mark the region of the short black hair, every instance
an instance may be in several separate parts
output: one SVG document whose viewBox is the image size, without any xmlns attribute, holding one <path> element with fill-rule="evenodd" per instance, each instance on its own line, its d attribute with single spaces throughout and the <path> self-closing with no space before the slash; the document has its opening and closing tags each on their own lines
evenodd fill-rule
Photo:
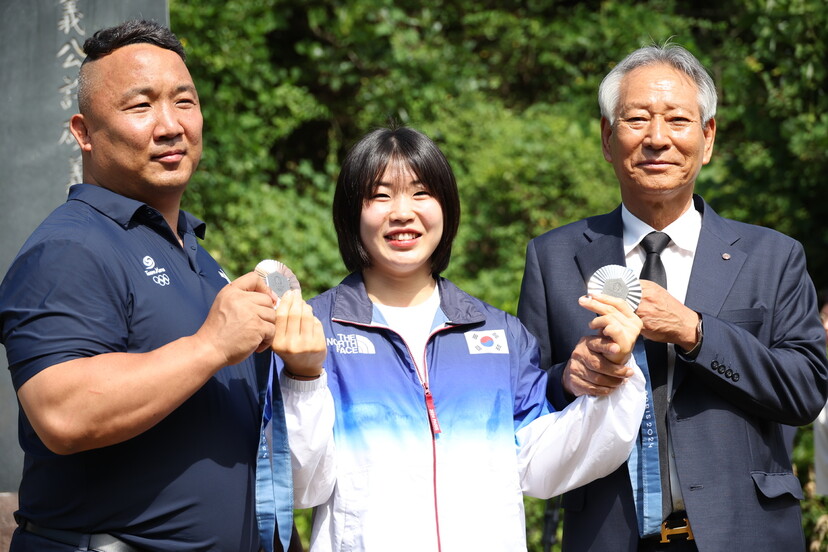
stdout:
<svg viewBox="0 0 828 552">
<path fill-rule="evenodd" d="M 175 34 L 171 32 L 169 28 L 153 20 L 133 19 L 112 27 L 99 30 L 84 42 L 83 50 L 86 55 L 84 63 L 99 59 L 122 47 L 133 44 L 146 43 L 173 51 L 186 61 L 186 57 L 184 47 Z"/>
<path fill-rule="evenodd" d="M 344 160 L 337 182 L 333 203 L 333 221 L 337 234 L 340 253 L 347 269 L 352 272 L 361 270 L 371 266 L 371 260 L 360 237 L 360 222 L 363 206 L 373 192 L 389 164 L 399 162 L 409 168 L 441 206 L 443 217 L 443 233 L 431 259 L 432 274 L 437 275 L 446 269 L 450 261 L 452 243 L 457 233 L 460 217 L 460 205 L 459 194 L 454 174 L 447 160 L 435 143 L 424 134 L 411 128 L 402 126 L 393 128 L 381 128 L 368 133 L 353 146 Z"/>
<path fill-rule="evenodd" d="M 174 52 L 186 61 L 185 49 L 179 39 L 165 26 L 151 20 L 133 19 L 112 27 L 99 30 L 84 42 L 83 49 L 86 56 L 82 64 L 78 80 L 77 96 L 80 113 L 86 112 L 89 106 L 89 88 L 83 66 L 90 62 L 100 59 L 118 49 L 129 45 L 142 43 L 151 44 Z"/>
</svg>

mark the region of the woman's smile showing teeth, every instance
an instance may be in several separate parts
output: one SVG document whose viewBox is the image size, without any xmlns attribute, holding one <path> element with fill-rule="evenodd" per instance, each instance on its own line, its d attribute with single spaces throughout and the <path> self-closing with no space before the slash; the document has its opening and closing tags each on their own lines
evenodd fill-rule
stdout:
<svg viewBox="0 0 828 552">
<path fill-rule="evenodd" d="M 394 245 L 406 245 L 412 242 L 417 239 L 421 235 L 419 233 L 409 232 L 401 232 L 399 233 L 394 233 L 386 235 L 385 239 Z"/>
</svg>

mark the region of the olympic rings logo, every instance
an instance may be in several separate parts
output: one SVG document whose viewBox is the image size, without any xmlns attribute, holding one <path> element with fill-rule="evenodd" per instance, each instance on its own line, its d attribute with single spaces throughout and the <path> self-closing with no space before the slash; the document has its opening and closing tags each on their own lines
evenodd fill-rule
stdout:
<svg viewBox="0 0 828 552">
<path fill-rule="evenodd" d="M 163 287 L 164 286 L 170 285 L 171 282 L 169 276 L 166 274 L 159 274 L 161 275 L 156 275 L 152 277 L 153 281 L 157 284 Z"/>
</svg>

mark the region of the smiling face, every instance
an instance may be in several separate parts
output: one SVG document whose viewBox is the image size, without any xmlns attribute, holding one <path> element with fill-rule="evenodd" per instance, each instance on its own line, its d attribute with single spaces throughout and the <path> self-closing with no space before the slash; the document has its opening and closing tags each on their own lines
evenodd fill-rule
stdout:
<svg viewBox="0 0 828 552">
<path fill-rule="evenodd" d="M 71 123 L 72 131 L 82 149 L 84 181 L 104 187 L 122 195 L 147 203 L 163 211 L 165 202 L 177 203 L 199 162 L 202 150 L 202 116 L 195 87 L 185 63 L 175 52 L 152 45 L 142 43 L 125 46 L 98 60 L 88 63 L 82 70 L 89 87 L 89 107 L 85 113 L 73 116 Z"/>
<path fill-rule="evenodd" d="M 606 119 L 602 119 L 602 143 L 605 159 L 612 163 L 619 182 L 623 201 L 633 214 L 646 221 L 647 217 L 641 215 L 653 205 L 671 205 L 680 213 L 690 204 L 696 178 L 702 166 L 708 163 L 712 153 L 715 134 L 715 122 L 712 118 L 706 125 L 701 121 L 697 86 L 687 75 L 667 65 L 660 64 L 640 67 L 629 72 L 622 80 L 615 124 L 611 125 Z"/>
<path fill-rule="evenodd" d="M 443 232 L 443 212 L 440 204 L 407 165 L 392 161 L 387 167 L 372 193 L 363 205 L 360 221 L 360 237 L 372 264 L 365 271 L 393 279 L 423 277 L 431 280 L 431 258 L 439 243 Z"/>
</svg>

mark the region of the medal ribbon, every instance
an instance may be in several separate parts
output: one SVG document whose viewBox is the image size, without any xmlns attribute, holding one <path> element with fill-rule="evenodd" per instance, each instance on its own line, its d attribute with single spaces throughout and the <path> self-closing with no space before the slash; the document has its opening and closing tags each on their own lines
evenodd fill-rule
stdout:
<svg viewBox="0 0 828 552">
<path fill-rule="evenodd" d="M 278 534 L 284 551 L 288 550 L 293 524 L 293 487 L 291 465 L 285 419 L 284 406 L 278 379 L 275 375 L 273 362 L 271 361 L 261 427 L 259 445 L 256 455 L 256 513 L 262 549 L 266 552 L 274 552 L 274 537 Z"/>
<path fill-rule="evenodd" d="M 662 506 L 658 440 L 651 382 L 643 339 L 639 337 L 633 351 L 634 358 L 644 374 L 646 382 L 647 402 L 638 437 L 627 463 L 632 485 L 639 535 L 643 537 L 660 533 L 662 518 Z"/>
</svg>

